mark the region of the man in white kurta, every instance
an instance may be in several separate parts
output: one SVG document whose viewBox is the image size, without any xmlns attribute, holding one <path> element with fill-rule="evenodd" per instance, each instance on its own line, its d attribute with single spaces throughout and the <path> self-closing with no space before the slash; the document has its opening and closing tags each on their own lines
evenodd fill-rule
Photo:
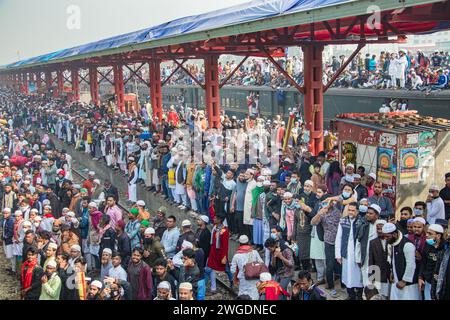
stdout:
<svg viewBox="0 0 450 320">
<path fill-rule="evenodd" d="M 254 178 L 254 172 L 252 169 L 248 169 L 246 173 L 246 177 L 248 182 L 245 194 L 245 199 L 243 217 L 243 224 L 247 226 L 249 230 L 253 228 L 249 227 L 253 225 L 252 212 L 252 192 L 255 187 L 256 189 L 256 182 Z"/>
<path fill-rule="evenodd" d="M 230 269 L 233 275 L 238 269 L 237 279 L 239 280 L 239 295 L 249 295 L 252 300 L 259 300 L 259 295 L 258 290 L 256 285 L 259 279 L 255 279 L 247 280 L 245 277 L 244 266 L 248 263 L 252 262 L 256 262 L 263 263 L 262 259 L 257 251 L 252 248 L 249 244 L 249 239 L 245 234 L 239 237 L 239 246 L 235 255 L 233 256 Z"/>
<path fill-rule="evenodd" d="M 383 226 L 383 232 L 385 235 L 386 239 L 390 245 L 388 248 L 388 260 L 390 260 L 394 281 L 391 287 L 390 300 L 420 300 L 420 293 L 418 283 L 413 283 L 416 265 L 415 256 L 416 249 L 413 243 L 408 241 L 404 241 L 402 233 L 398 231 L 395 225 L 391 223 L 388 223 Z M 395 258 L 395 250 L 398 250 L 400 246 L 403 246 L 403 253 L 405 261 L 404 273 L 401 280 L 397 274 L 397 262 Z"/>
<path fill-rule="evenodd" d="M 342 283 L 344 283 L 347 289 L 348 296 L 348 300 L 362 300 L 362 289 L 363 287 L 361 274 L 361 270 L 356 262 L 355 251 L 355 230 L 358 217 L 358 211 L 356 206 L 349 204 L 347 207 L 348 216 L 341 219 L 338 228 L 335 245 L 335 258 L 342 266 Z M 342 244 L 346 239 L 347 238 L 346 257 L 343 257 L 344 249 Z M 347 236 L 346 238 L 343 225 L 347 230 Z"/>
</svg>

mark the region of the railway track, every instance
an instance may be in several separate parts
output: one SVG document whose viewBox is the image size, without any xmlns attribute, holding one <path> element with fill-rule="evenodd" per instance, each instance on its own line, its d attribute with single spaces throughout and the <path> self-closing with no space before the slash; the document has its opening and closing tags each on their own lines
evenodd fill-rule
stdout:
<svg viewBox="0 0 450 320">
<path fill-rule="evenodd" d="M 229 297 L 224 297 L 220 300 L 233 300 L 238 296 L 234 289 L 227 285 L 224 280 L 220 279 L 220 275 L 219 274 L 216 278 L 217 283 L 222 290 L 219 291 L 219 293 L 225 293 L 229 295 Z M 82 173 L 80 169 L 72 168 L 72 173 L 76 176 L 80 178 L 78 182 L 82 182 L 88 178 Z M 124 218 L 125 222 L 128 218 L 127 217 L 130 209 L 126 204 L 121 203 L 120 198 L 119 196 L 119 201 L 117 204 L 120 209 L 125 213 L 127 214 L 127 216 Z M 222 299 L 224 298 L 231 298 L 229 299 Z M 215 300 L 219 300 L 220 299 L 213 299 Z"/>
</svg>

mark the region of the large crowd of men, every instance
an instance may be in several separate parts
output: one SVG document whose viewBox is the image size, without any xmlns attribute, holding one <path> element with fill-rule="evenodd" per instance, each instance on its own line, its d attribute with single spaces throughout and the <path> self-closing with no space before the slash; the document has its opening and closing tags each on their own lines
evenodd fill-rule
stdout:
<svg viewBox="0 0 450 320">
<path fill-rule="evenodd" d="M 420 50 L 416 52 L 401 49 L 397 52 L 382 51 L 378 54 L 370 53 L 358 53 L 333 85 L 335 87 L 349 88 L 402 89 L 429 91 L 450 89 L 449 73 L 450 65 L 450 56 L 448 52 L 438 51 L 431 53 L 425 53 Z M 270 86 L 274 88 L 286 88 L 292 84 L 282 75 L 268 59 L 255 58 L 245 62 L 232 74 L 233 70 L 237 68 L 239 61 L 233 60 L 226 60 L 219 62 L 219 75 L 224 78 L 231 75 L 228 84 L 238 86 Z M 303 82 L 303 57 L 294 55 L 277 59 L 277 61 L 296 82 L 300 84 Z M 326 84 L 347 60 L 345 54 L 338 57 L 333 56 L 330 61 L 324 62 L 323 75 L 323 80 Z M 183 84 L 190 85 L 194 83 L 191 77 L 185 72 L 181 70 L 168 80 L 170 84 Z M 186 69 L 202 82 L 204 78 L 204 67 L 194 64 L 187 64 Z M 163 79 L 168 78 L 177 69 L 178 65 L 174 64 L 164 66 L 162 73 Z"/>
<path fill-rule="evenodd" d="M 437 185 L 430 187 L 427 199 L 420 199 L 409 207 L 397 208 L 401 218 L 397 220 L 392 203 L 375 174 L 349 163 L 344 169 L 339 162 L 332 132 L 327 136 L 326 151 L 313 156 L 306 147 L 310 135 L 298 121 L 284 152 L 274 152 L 281 165 L 276 169 L 259 160 L 252 163 L 251 145 L 259 151 L 268 151 L 256 141 L 237 138 L 251 135 L 252 129 L 268 139 L 264 132 L 274 131 L 272 143 L 281 150 L 285 128 L 281 118 L 267 120 L 251 117 L 241 120 L 221 115 L 222 128 L 234 129 L 235 134 L 223 136 L 216 130 L 208 131 L 205 113 L 195 109 L 180 113 L 172 109 L 165 112 L 162 123 L 156 122 L 145 107 L 137 117 L 111 113 L 105 107 L 66 102 L 39 95 L 27 96 L 3 89 L 0 93 L 0 166 L 1 232 L 5 257 L 10 263 L 7 272 L 20 278 L 21 298 L 28 300 L 184 300 L 222 299 L 215 283 L 219 272 L 227 275 L 230 285 L 238 288 L 239 299 L 264 300 L 323 300 L 340 296 L 335 286 L 345 288 L 348 300 L 377 299 L 406 300 L 450 299 L 450 280 L 448 220 L 450 216 L 450 173 Z M 94 171 L 90 171 L 86 180 L 78 184 L 74 178 L 72 157 L 65 151 L 55 148 L 54 139 L 58 139 L 127 177 L 129 213 L 118 207 L 119 191 L 111 182 L 98 180 Z M 137 184 L 166 199 L 167 205 L 153 212 L 145 202 L 137 198 Z M 205 134 L 199 146 L 213 155 L 197 161 L 185 141 L 197 132 Z M 170 212 L 176 208 L 196 214 L 195 224 L 189 219 L 179 220 Z M 246 156 L 241 164 L 233 153 L 222 152 L 241 148 Z M 235 252 L 229 252 L 230 240 L 240 244 Z M 327 293 L 318 287 L 326 283 Z M 191 129 L 182 135 L 179 130 Z"/>
</svg>

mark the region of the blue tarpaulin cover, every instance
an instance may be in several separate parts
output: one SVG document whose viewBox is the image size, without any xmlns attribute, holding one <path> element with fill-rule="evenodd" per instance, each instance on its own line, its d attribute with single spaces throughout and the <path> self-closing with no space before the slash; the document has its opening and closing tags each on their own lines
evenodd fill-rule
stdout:
<svg viewBox="0 0 450 320">
<path fill-rule="evenodd" d="M 113 37 L 90 43 L 19 61 L 5 66 L 9 68 L 24 66 L 30 64 L 47 62 L 53 60 L 101 51 L 101 50 L 118 48 L 122 46 L 137 44 L 141 43 L 199 31 L 209 30 L 232 25 L 283 15 L 340 4 L 352 2 L 356 2 L 359 0 L 255 0 L 247 3 L 202 14 L 185 17 L 145 29 Z M 431 32 L 450 27 L 448 23 L 438 23 Z"/>
<path fill-rule="evenodd" d="M 40 63 L 58 59 L 96 52 L 101 50 L 118 48 L 122 46 L 136 44 L 199 31 L 212 29 L 248 22 L 280 15 L 310 10 L 314 8 L 319 8 L 342 3 L 353 2 L 357 0 L 255 0 L 247 3 L 202 14 L 185 17 L 145 29 L 113 37 L 90 43 L 23 60 L 5 66 L 9 68 L 22 66 L 35 63 Z"/>
</svg>

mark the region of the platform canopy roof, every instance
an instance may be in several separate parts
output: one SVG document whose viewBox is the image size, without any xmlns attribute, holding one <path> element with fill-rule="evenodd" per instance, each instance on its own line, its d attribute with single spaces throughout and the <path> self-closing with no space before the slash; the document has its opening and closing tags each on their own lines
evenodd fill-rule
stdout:
<svg viewBox="0 0 450 320">
<path fill-rule="evenodd" d="M 179 54 L 189 51 L 181 44 L 190 44 L 193 52 L 200 54 L 207 52 L 198 49 L 206 49 L 221 53 L 248 54 L 250 50 L 255 50 L 257 43 L 250 39 L 244 49 L 231 40 L 246 34 L 258 34 L 265 31 L 265 43 L 270 45 L 270 40 L 285 35 L 297 40 L 309 39 L 311 35 L 310 25 L 319 24 L 314 27 L 314 40 L 328 41 L 333 39 L 333 27 L 349 27 L 345 36 L 350 37 L 360 35 L 362 25 L 366 36 L 378 34 L 363 24 L 351 22 L 357 16 L 368 16 L 368 7 L 378 6 L 383 13 L 389 13 L 390 34 L 396 33 L 409 34 L 428 33 L 450 28 L 448 19 L 435 17 L 432 4 L 437 3 L 444 4 L 448 9 L 448 1 L 436 0 L 379 0 L 375 1 L 365 0 L 255 0 L 248 3 L 197 15 L 181 18 L 141 30 L 62 50 L 19 61 L 2 67 L 1 71 L 37 67 L 74 61 L 95 63 L 97 58 L 153 49 L 152 54 L 174 53 Z M 404 19 L 392 19 L 392 17 L 404 17 Z M 238 44 L 242 45 L 245 40 L 241 39 Z M 417 13 L 422 18 L 417 20 Z"/>
</svg>

